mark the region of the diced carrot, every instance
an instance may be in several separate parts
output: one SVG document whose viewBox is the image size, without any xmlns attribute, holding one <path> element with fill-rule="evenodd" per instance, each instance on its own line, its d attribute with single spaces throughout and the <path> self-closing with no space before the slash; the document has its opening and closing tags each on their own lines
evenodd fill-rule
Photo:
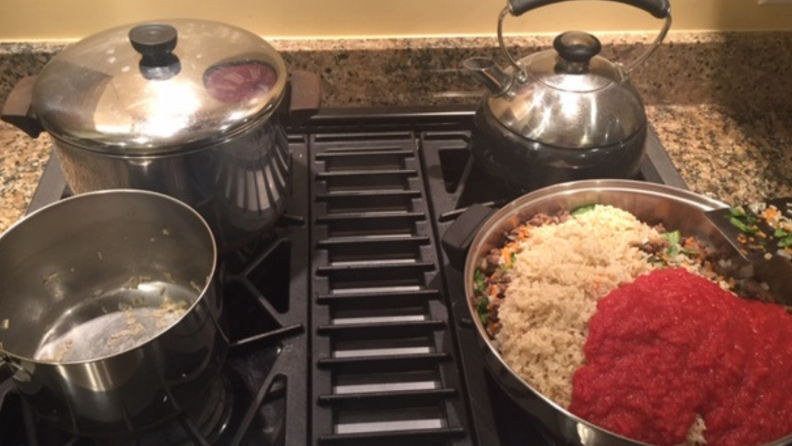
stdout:
<svg viewBox="0 0 792 446">
<path fill-rule="evenodd" d="M 498 286 L 494 284 L 490 286 L 490 293 L 489 293 L 491 297 L 496 297 L 500 291 Z"/>
<path fill-rule="evenodd" d="M 512 249 L 508 246 L 507 246 L 502 249 L 501 253 L 503 260 L 504 258 L 504 263 L 507 267 L 511 267 L 512 265 Z"/>
<path fill-rule="evenodd" d="M 762 216 L 766 221 L 771 222 L 776 219 L 779 215 L 780 213 L 778 209 L 772 206 L 770 206 L 763 211 Z"/>
</svg>

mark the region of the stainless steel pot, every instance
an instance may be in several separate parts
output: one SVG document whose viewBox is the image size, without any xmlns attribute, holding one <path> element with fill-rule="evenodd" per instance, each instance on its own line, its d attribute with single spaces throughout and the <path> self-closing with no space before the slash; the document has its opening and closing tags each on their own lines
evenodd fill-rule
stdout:
<svg viewBox="0 0 792 446">
<path fill-rule="evenodd" d="M 564 32 L 553 41 L 554 49 L 533 54 L 516 61 L 504 43 L 502 30 L 504 18 L 509 14 L 518 16 L 536 8 L 565 0 L 510 0 L 499 16 L 498 36 L 502 52 L 511 65 L 503 70 L 488 58 L 470 58 L 462 64 L 490 91 L 482 100 L 475 118 L 477 143 L 473 145 L 473 155 L 480 168 L 527 190 L 567 181 L 594 178 L 633 178 L 637 175 L 645 149 L 647 122 L 643 103 L 638 93 L 629 81 L 629 73 L 647 59 L 661 43 L 671 25 L 670 5 L 667 0 L 614 0 L 640 8 L 665 21 L 664 27 L 648 50 L 626 67 L 600 57 L 601 43 L 592 35 L 577 31 Z"/>
<path fill-rule="evenodd" d="M 240 28 L 208 21 L 174 19 L 159 23 L 134 24 L 114 28 L 83 39 L 60 52 L 42 70 L 36 78 L 20 81 L 4 105 L 2 118 L 36 137 L 43 128 L 50 133 L 68 184 L 75 193 L 118 188 L 138 188 L 164 193 L 194 206 L 211 225 L 222 251 L 239 246 L 264 233 L 280 217 L 291 191 L 291 159 L 287 139 L 278 119 L 285 108 L 303 115 L 318 108 L 319 93 L 318 77 L 296 72 L 287 86 L 288 71 L 282 57 L 262 38 Z"/>
<path fill-rule="evenodd" d="M 551 186 L 525 195 L 501 208 L 485 221 L 472 241 L 464 267 L 465 289 L 466 297 L 474 296 L 475 282 L 474 275 L 477 267 L 492 248 L 503 247 L 505 233 L 538 213 L 555 213 L 561 210 L 570 210 L 589 204 L 609 204 L 629 211 L 647 223 L 661 222 L 668 228 L 673 228 L 708 241 L 717 249 L 732 253 L 734 249 L 703 212 L 726 207 L 725 203 L 690 192 L 652 183 L 624 180 L 587 180 Z M 476 310 L 469 299 L 464 304 L 470 312 L 470 319 L 475 324 L 476 336 L 487 368 L 509 396 L 527 412 L 538 419 L 554 435 L 568 444 L 590 446 L 637 446 L 646 444 L 620 436 L 581 419 L 547 398 L 521 379 L 515 371 L 505 363 L 486 333 Z M 764 446 L 778 446 L 792 443 L 792 434 Z"/>
<path fill-rule="evenodd" d="M 57 202 L 24 218 L 0 236 L 0 361 L 13 370 L 13 380 L 21 395 L 44 420 L 61 429 L 83 436 L 138 431 L 172 418 L 199 399 L 217 375 L 224 361 L 229 343 L 221 328 L 222 312 L 214 278 L 217 252 L 210 228 L 192 208 L 168 196 L 141 190 L 120 190 L 83 194 Z"/>
</svg>

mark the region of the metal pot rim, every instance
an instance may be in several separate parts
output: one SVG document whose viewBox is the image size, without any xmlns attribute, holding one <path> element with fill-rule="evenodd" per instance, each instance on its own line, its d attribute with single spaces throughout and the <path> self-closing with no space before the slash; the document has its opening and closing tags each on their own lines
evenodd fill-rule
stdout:
<svg viewBox="0 0 792 446">
<path fill-rule="evenodd" d="M 466 307 L 476 328 L 479 340 L 485 343 L 488 350 L 498 362 L 500 367 L 507 371 L 512 378 L 562 415 L 578 423 L 578 431 L 582 428 L 606 433 L 632 444 L 651 446 L 646 443 L 631 439 L 598 426 L 573 414 L 545 396 L 524 380 L 503 360 L 499 352 L 487 335 L 469 300 L 473 287 L 473 274 L 480 258 L 479 251 L 487 239 L 498 233 L 502 233 L 505 226 L 509 226 L 509 219 L 517 215 L 522 210 L 565 197 L 570 197 L 585 192 L 621 191 L 662 197 L 697 207 L 705 211 L 728 207 L 724 202 L 685 190 L 664 185 L 632 180 L 583 180 L 549 186 L 524 195 L 509 203 L 496 212 L 483 224 L 473 240 L 464 267 L 464 283 Z M 777 440 L 758 446 L 781 446 L 792 440 L 792 433 Z M 488 367 L 490 362 L 485 361 Z"/>
<path fill-rule="evenodd" d="M 108 355 L 89 359 L 74 361 L 61 361 L 63 362 L 41 360 L 20 355 L 10 352 L 0 345 L 0 364 L 2 366 L 4 357 L 11 357 L 28 363 L 52 366 L 68 366 L 88 364 L 97 362 L 120 356 L 139 349 L 153 342 L 181 322 L 203 299 L 212 283 L 212 278 L 216 275 L 218 250 L 215 238 L 208 224 L 202 216 L 190 206 L 170 196 L 156 192 L 138 189 L 111 189 L 84 193 L 65 198 L 45 206 L 27 215 L 13 224 L 4 232 L 0 236 L 0 243 L 17 228 L 22 226 L 26 221 L 57 207 L 67 205 L 72 202 L 94 196 L 107 194 L 114 195 L 126 194 L 143 195 L 160 198 L 175 204 L 189 211 L 205 228 L 211 242 L 212 250 L 212 265 L 206 281 L 197 297 L 181 316 L 176 319 L 172 324 L 162 330 L 155 336 L 141 343 Z"/>
<path fill-rule="evenodd" d="M 42 122 L 45 128 L 54 140 L 68 144 L 76 148 L 111 158 L 133 159 L 171 157 L 186 155 L 211 148 L 238 138 L 260 126 L 271 124 L 276 125 L 280 124 L 270 122 L 283 101 L 286 94 L 282 94 L 274 103 L 273 107 L 250 121 L 224 131 L 218 131 L 215 136 L 172 145 L 160 145 L 149 151 L 134 151 L 112 150 L 113 145 L 104 143 L 98 140 L 86 139 L 77 137 L 73 138 L 68 135 L 55 132 L 47 128 L 46 123 Z"/>
</svg>

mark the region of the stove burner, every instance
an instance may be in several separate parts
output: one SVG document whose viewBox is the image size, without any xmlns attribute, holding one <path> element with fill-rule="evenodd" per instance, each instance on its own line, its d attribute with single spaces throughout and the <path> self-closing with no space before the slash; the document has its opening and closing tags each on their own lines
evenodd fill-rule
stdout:
<svg viewBox="0 0 792 446">
<path fill-rule="evenodd" d="M 228 380 L 224 375 L 215 380 L 215 381 L 207 392 L 206 399 L 202 400 L 201 404 L 189 411 L 184 423 L 192 434 L 199 439 L 204 439 L 212 445 L 225 431 L 232 416 L 235 397 Z M 178 446 L 190 446 L 201 441 L 182 441 Z"/>
</svg>

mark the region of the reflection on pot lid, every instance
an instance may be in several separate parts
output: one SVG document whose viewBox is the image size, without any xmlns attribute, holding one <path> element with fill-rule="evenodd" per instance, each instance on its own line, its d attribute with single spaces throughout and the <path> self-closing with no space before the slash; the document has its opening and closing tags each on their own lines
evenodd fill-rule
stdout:
<svg viewBox="0 0 792 446">
<path fill-rule="evenodd" d="M 44 67 L 37 79 L 33 95 L 33 107 L 45 128 L 55 137 L 87 149 L 118 154 L 156 154 L 194 150 L 228 138 L 268 119 L 283 97 L 287 75 L 285 63 L 275 49 L 257 35 L 236 27 L 215 22 L 179 19 L 117 27 L 86 38 L 66 48 Z"/>
</svg>

